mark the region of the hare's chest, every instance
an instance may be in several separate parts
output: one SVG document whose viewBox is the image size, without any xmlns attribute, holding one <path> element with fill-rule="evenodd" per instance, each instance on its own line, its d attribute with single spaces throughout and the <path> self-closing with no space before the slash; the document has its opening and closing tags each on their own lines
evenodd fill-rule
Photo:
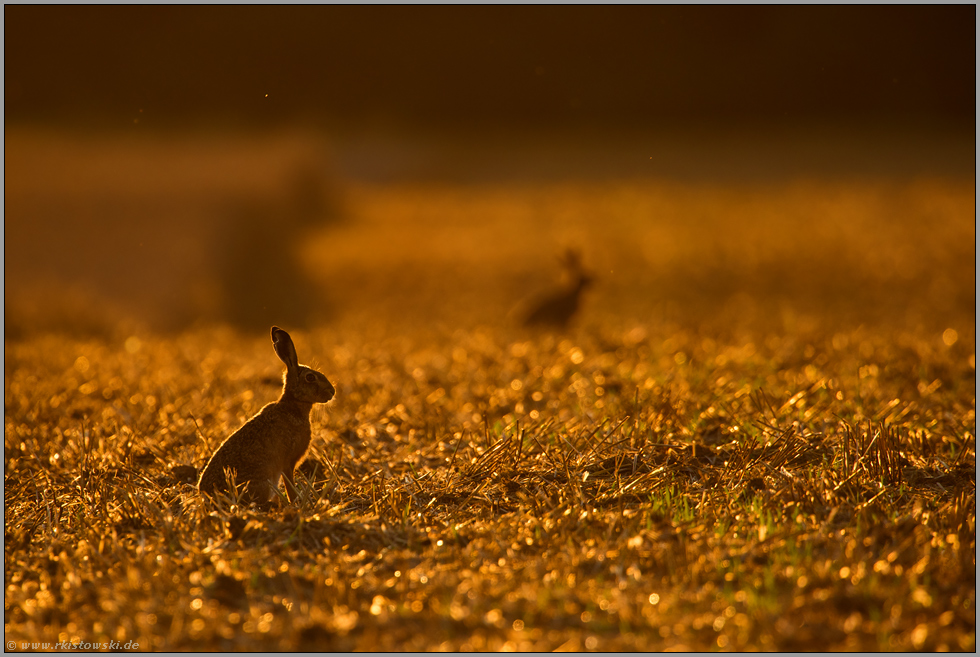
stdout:
<svg viewBox="0 0 980 657">
<path fill-rule="evenodd" d="M 292 420 L 290 429 L 282 442 L 284 455 L 290 460 L 295 460 L 302 456 L 307 450 L 311 441 L 311 428 L 308 422 L 304 422 Z"/>
</svg>

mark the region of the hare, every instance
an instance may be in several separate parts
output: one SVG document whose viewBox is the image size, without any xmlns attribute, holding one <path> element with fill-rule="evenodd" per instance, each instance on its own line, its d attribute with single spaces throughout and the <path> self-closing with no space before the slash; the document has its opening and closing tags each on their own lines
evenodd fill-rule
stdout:
<svg viewBox="0 0 980 657">
<path fill-rule="evenodd" d="M 286 366 L 281 394 L 278 400 L 268 404 L 223 442 L 211 458 L 200 477 L 198 487 L 201 492 L 210 495 L 219 490 L 227 490 L 226 469 L 233 472 L 236 485 L 242 488 L 242 500 L 263 503 L 270 502 L 281 476 L 285 477 L 287 498 L 292 503 L 295 497 L 294 468 L 304 456 L 311 440 L 310 415 L 314 404 L 328 402 L 335 396 L 335 389 L 323 374 L 299 363 L 294 345 L 288 333 L 274 325 L 270 331 L 275 352 Z"/>
<path fill-rule="evenodd" d="M 560 261 L 565 269 L 567 280 L 565 287 L 539 300 L 527 315 L 524 321 L 524 326 L 550 326 L 560 329 L 564 329 L 578 310 L 581 296 L 583 292 L 594 280 L 591 274 L 585 270 L 581 263 L 580 254 L 576 250 L 568 249 Z"/>
</svg>

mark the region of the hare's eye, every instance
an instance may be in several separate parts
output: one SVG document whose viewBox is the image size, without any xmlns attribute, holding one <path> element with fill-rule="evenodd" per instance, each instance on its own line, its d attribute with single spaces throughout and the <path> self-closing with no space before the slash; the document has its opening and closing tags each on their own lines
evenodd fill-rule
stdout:
<svg viewBox="0 0 980 657">
<path fill-rule="evenodd" d="M 314 373 L 311 372 L 306 374 L 305 378 L 307 382 L 313 382 L 317 379 Z"/>
</svg>

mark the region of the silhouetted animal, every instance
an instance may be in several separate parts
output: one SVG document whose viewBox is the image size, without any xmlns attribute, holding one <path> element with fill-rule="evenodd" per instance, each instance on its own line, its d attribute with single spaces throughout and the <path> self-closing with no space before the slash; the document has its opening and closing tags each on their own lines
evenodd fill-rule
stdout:
<svg viewBox="0 0 980 657">
<path fill-rule="evenodd" d="M 295 496 L 294 469 L 306 453 L 311 439 L 310 415 L 314 404 L 328 402 L 335 396 L 335 389 L 323 374 L 299 363 L 292 340 L 285 330 L 272 326 L 271 333 L 275 353 L 286 365 L 282 392 L 278 400 L 268 404 L 224 441 L 212 457 L 201 475 L 198 487 L 202 493 L 211 494 L 219 490 L 227 490 L 226 470 L 233 471 L 236 486 L 241 488 L 243 501 L 265 503 L 271 499 L 281 477 L 285 477 L 287 498 L 292 502 Z"/>
<path fill-rule="evenodd" d="M 576 251 L 569 248 L 560 260 L 565 270 L 567 282 L 564 287 L 539 300 L 527 315 L 524 322 L 525 326 L 548 326 L 561 329 L 565 328 L 579 309 L 582 293 L 594 280 L 593 276 L 582 267 L 580 254 Z"/>
</svg>

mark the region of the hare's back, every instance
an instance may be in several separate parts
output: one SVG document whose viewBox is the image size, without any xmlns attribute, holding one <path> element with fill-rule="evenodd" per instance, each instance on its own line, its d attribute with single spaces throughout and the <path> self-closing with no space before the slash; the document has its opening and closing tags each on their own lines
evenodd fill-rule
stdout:
<svg viewBox="0 0 980 657">
<path fill-rule="evenodd" d="M 267 413 L 265 408 L 261 413 L 254 416 L 227 439 L 220 449 L 243 453 L 264 460 L 268 460 L 269 456 L 277 452 L 276 445 L 282 440 L 278 437 L 282 434 L 280 422 L 276 421 L 274 414 Z"/>
</svg>

